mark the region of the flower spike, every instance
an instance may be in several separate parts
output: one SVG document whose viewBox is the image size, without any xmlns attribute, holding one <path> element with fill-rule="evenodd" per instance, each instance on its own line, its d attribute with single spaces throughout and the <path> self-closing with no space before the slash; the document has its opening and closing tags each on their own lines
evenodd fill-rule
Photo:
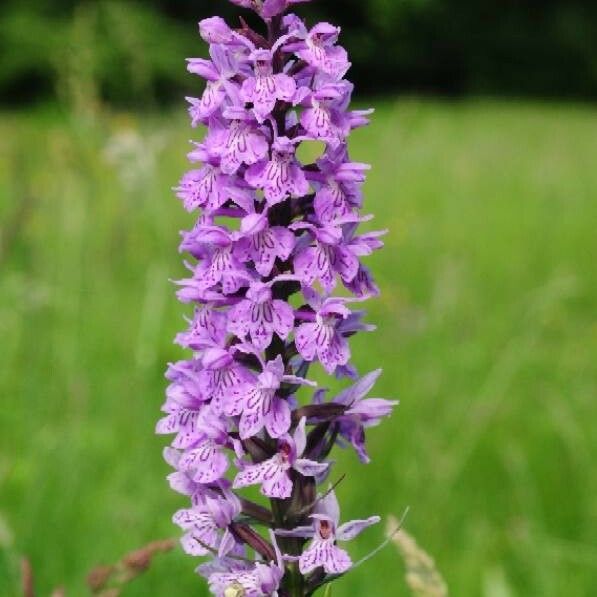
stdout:
<svg viewBox="0 0 597 597">
<path fill-rule="evenodd" d="M 172 521 L 182 529 L 181 547 L 191 556 L 211 558 L 196 569 L 218 597 L 303 596 L 354 566 L 343 545 L 380 520 L 377 516 L 341 524 L 335 485 L 323 489 L 334 463 L 329 456 L 335 445 L 351 445 L 362 462 L 367 463 L 366 431 L 390 415 L 397 402 L 368 397 L 381 370 L 359 377 L 351 360 L 350 337 L 359 332 L 373 330 L 354 305 L 380 292 L 363 259 L 381 247 L 383 231 L 359 233 L 358 226 L 372 218 L 363 214 L 363 185 L 369 166 L 349 158 L 348 137 L 355 128 L 366 125 L 371 111 L 350 110 L 353 85 L 345 77 L 351 63 L 339 42 L 340 29 L 326 22 L 310 27 L 287 9 L 309 0 L 231 0 L 235 5 L 255 11 L 264 22 L 262 33 L 253 29 L 241 18 L 241 29 L 234 29 L 218 16 L 200 22 L 199 34 L 209 46 L 209 57 L 188 59 L 187 71 L 207 81 L 203 92 L 187 99 L 191 126 L 206 129 L 204 140 L 194 143 L 188 156 L 192 166 L 174 189 L 185 210 L 198 216 L 193 228 L 182 233 L 180 251 L 188 255 L 187 277 L 177 282 L 179 301 L 193 306 L 187 329 L 176 335 L 175 343 L 192 352 L 188 358 L 168 366 L 166 399 L 155 432 L 174 436 L 163 457 L 173 470 L 167 477 L 171 488 L 191 502 L 175 513 Z M 351 379 L 353 384 L 330 399 L 322 388 L 309 401 L 304 388 L 316 386 L 309 373 L 314 365 L 342 380 Z M 319 141 L 326 147 L 316 163 L 302 164 L 298 148 L 308 141 Z M 269 508 L 243 497 L 244 488 L 256 485 L 269 501 Z M 344 296 L 334 294 L 343 286 Z"/>
</svg>

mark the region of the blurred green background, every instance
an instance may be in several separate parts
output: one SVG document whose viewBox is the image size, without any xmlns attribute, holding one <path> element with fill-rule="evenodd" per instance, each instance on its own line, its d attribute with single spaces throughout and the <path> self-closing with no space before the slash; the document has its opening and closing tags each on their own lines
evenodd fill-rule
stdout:
<svg viewBox="0 0 597 597">
<path fill-rule="evenodd" d="M 357 102 L 378 107 L 371 127 L 354 133 L 352 156 L 375 165 L 366 187 L 367 208 L 389 232 L 386 249 L 368 260 L 384 293 L 367 307 L 378 332 L 353 339 L 354 360 L 361 371 L 385 368 L 375 394 L 402 400 L 393 419 L 370 433 L 371 466 L 361 467 L 352 453 L 339 453 L 337 470 L 348 474 L 338 491 L 346 519 L 377 513 L 399 515 L 410 505 L 406 527 L 435 558 L 454 596 L 592 596 L 597 585 L 597 320 L 597 238 L 597 109 L 590 103 L 596 89 L 594 5 L 569 2 L 506 2 L 497 22 L 493 8 L 436 0 L 339 4 L 320 0 L 311 9 L 344 24 L 363 92 Z M 181 96 L 188 91 L 201 92 L 196 81 L 185 75 L 183 58 L 205 52 L 194 36 L 197 17 L 219 11 L 220 2 L 143 3 L 3 2 L 0 21 L 0 215 L 0 596 L 19 595 L 19 558 L 26 555 L 33 564 L 40 596 L 63 584 L 69 596 L 85 595 L 85 573 L 155 539 L 177 535 L 169 517 L 186 502 L 168 489 L 160 453 L 165 440 L 152 435 L 163 397 L 165 363 L 183 356 L 170 340 L 185 325 L 170 280 L 183 275 L 177 232 L 192 222 L 169 191 L 186 168 L 187 141 L 200 135 L 189 128 Z M 159 558 L 149 572 L 126 588 L 124 596 L 205 595 L 190 558 L 177 551 Z M 333 596 L 408 595 L 400 558 L 391 546 L 338 583 Z M 382 528 L 370 530 L 349 547 L 355 559 L 365 555 L 382 540 Z M 454 65 L 441 49 L 442 35 L 452 37 L 464 62 Z M 538 13 L 551 27 L 526 27 Z M 481 99 L 480 92 L 527 99 Z M 392 43 L 397 51 L 380 52 L 383 43 Z M 456 85 L 450 72 L 467 73 Z M 443 93 L 433 98 L 420 94 L 427 89 Z M 586 100 L 564 103 L 566 95 Z"/>
</svg>

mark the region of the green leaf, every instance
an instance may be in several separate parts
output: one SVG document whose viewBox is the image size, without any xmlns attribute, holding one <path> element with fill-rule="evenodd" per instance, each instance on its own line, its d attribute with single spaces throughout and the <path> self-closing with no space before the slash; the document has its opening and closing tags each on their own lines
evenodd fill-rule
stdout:
<svg viewBox="0 0 597 597">
<path fill-rule="evenodd" d="M 323 597 L 332 597 L 332 585 L 328 583 L 325 588 L 324 592 Z"/>
</svg>

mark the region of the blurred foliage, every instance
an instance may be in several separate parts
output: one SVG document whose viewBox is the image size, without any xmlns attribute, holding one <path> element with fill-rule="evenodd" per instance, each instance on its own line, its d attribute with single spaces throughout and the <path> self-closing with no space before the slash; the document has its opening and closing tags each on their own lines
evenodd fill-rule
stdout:
<svg viewBox="0 0 597 597">
<path fill-rule="evenodd" d="M 180 89 L 186 77 L 182 63 L 190 48 L 197 45 L 193 35 L 194 27 L 187 28 L 163 17 L 149 7 L 141 4 L 102 0 L 92 3 L 76 3 L 68 10 L 59 11 L 54 7 L 49 11 L 44 10 L 46 2 L 33 1 L 26 4 L 16 3 L 5 7 L 0 19 L 0 91 L 5 100 L 44 96 L 55 94 L 59 97 L 76 93 L 90 94 L 118 103 L 133 101 L 149 104 L 161 96 L 164 89 Z"/>
<path fill-rule="evenodd" d="M 582 0 L 507 0 L 497 3 L 482 3 L 468 0 L 317 0 L 297 8 L 311 20 L 321 18 L 342 24 L 344 31 L 343 43 L 349 48 L 355 66 L 351 75 L 364 91 L 413 90 L 455 94 L 478 93 L 597 98 L 597 3 Z M 231 20 L 240 10 L 224 0 L 179 0 L 175 3 L 162 0 L 101 0 L 90 2 L 71 0 L 4 0 L 0 9 L 0 101 L 14 103 L 64 92 L 64 72 L 72 74 L 72 64 L 82 59 L 83 84 L 93 83 L 101 98 L 117 103 L 134 102 L 144 104 L 177 96 L 194 85 L 185 75 L 182 58 L 205 53 L 193 23 L 206 16 L 220 13 Z"/>
</svg>

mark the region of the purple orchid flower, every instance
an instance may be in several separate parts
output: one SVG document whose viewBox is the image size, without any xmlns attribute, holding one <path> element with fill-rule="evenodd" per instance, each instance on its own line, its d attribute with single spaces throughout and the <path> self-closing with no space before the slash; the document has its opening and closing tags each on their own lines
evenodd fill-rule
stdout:
<svg viewBox="0 0 597 597">
<path fill-rule="evenodd" d="M 252 115 L 247 113 L 243 110 L 229 110 L 224 113 L 233 118 L 225 124 L 215 117 L 210 123 L 212 130 L 212 138 L 211 145 L 219 156 L 221 161 L 220 165 L 222 172 L 230 175 L 236 173 L 241 166 L 255 164 L 267 157 L 269 149 L 268 142 L 264 132 L 254 123 Z"/>
<path fill-rule="evenodd" d="M 177 195 L 183 202 L 185 209 L 190 212 L 202 207 L 212 211 L 217 209 L 223 205 L 228 199 L 227 187 L 229 182 L 228 178 L 224 175 L 215 167 L 208 164 L 200 169 L 190 171 L 185 174 L 180 181 L 179 186 L 175 188 Z"/>
<path fill-rule="evenodd" d="M 333 149 L 342 144 L 351 130 L 350 119 L 346 113 L 344 106 L 350 98 L 352 91 L 352 85 L 345 81 L 327 83 L 313 93 L 308 94 L 302 104 L 308 108 L 303 111 L 300 120 L 301 124 L 311 137 L 325 142 Z"/>
<path fill-rule="evenodd" d="M 207 226 L 200 223 L 193 230 L 183 235 L 181 250 L 190 252 L 195 257 L 202 260 L 194 270 L 193 281 L 184 280 L 178 283 L 183 286 L 190 286 L 200 291 L 210 289 L 220 284 L 224 295 L 235 294 L 242 287 L 248 285 L 249 276 L 245 268 L 236 258 L 234 252 L 234 236 L 223 227 L 215 226 Z"/>
<path fill-rule="evenodd" d="M 315 312 L 314 321 L 301 324 L 296 331 L 296 347 L 300 355 L 307 361 L 313 361 L 317 356 L 328 373 L 333 373 L 337 366 L 347 364 L 350 357 L 350 350 L 346 339 L 339 329 L 340 322 L 350 317 L 352 312 L 345 305 L 351 299 L 341 298 L 330 298 L 323 300 L 315 292 L 303 289 L 306 298 Z"/>
<path fill-rule="evenodd" d="M 190 447 L 184 451 L 178 463 L 179 470 L 188 473 L 193 481 L 204 484 L 213 483 L 221 479 L 228 468 L 229 462 L 224 449 L 232 444 L 228 436 L 228 429 L 225 421 L 208 407 L 204 407 L 200 414 L 200 420 L 194 431 L 189 434 L 191 440 L 183 444 L 190 443 Z"/>
<path fill-rule="evenodd" d="M 394 408 L 400 402 L 377 398 L 366 398 L 383 370 L 379 369 L 364 376 L 352 386 L 339 394 L 333 399 L 332 403 L 344 405 L 348 408 L 343 415 L 338 418 L 339 434 L 353 446 L 361 461 L 366 464 L 370 461 L 365 445 L 365 429 L 379 425 L 382 419 L 391 415 Z M 316 403 L 322 404 L 325 391 L 316 392 Z"/>
<path fill-rule="evenodd" d="M 359 259 L 351 244 L 347 243 L 344 232 L 338 221 L 318 227 L 306 222 L 301 222 L 291 226 L 293 230 L 306 229 L 314 238 L 315 246 L 307 246 L 297 252 L 294 262 L 295 271 L 304 285 L 311 286 L 316 280 L 320 281 L 324 291 L 331 292 L 336 287 L 336 274 L 339 274 L 344 283 L 350 283 L 358 273 L 359 265 Z M 349 216 L 347 220 L 353 220 Z"/>
<path fill-rule="evenodd" d="M 270 19 L 283 13 L 292 5 L 311 1 L 309 0 L 231 0 L 231 2 L 244 8 L 252 9 L 260 14 L 265 19 Z"/>
<path fill-rule="evenodd" d="M 199 29 L 200 35 L 205 42 L 209 44 L 230 44 L 234 42 L 234 38 L 232 30 L 221 17 L 217 17 L 206 18 L 199 22 Z"/>
<path fill-rule="evenodd" d="M 346 288 L 357 297 L 361 299 L 377 296 L 380 294 L 379 288 L 373 278 L 370 271 L 367 267 L 360 263 L 358 271 L 355 277 L 349 282 L 345 284 Z"/>
<path fill-rule="evenodd" d="M 238 59 L 238 55 L 229 52 L 224 45 L 213 44 L 209 47 L 211 60 L 207 60 L 195 58 L 187 60 L 189 72 L 199 75 L 207 81 L 206 87 L 200 100 L 192 97 L 186 97 L 190 105 L 189 112 L 194 126 L 200 123 L 206 123 L 208 118 L 222 107 L 226 99 L 230 98 L 231 102 L 238 103 L 239 89 L 231 80 L 242 70 L 242 64 Z"/>
<path fill-rule="evenodd" d="M 286 499 L 291 496 L 293 485 L 290 474 L 291 468 L 306 477 L 318 477 L 324 474 L 329 468 L 329 463 L 322 463 L 302 458 L 306 445 L 306 435 L 305 431 L 306 419 L 302 418 L 292 437 L 284 434 L 278 441 L 278 451 L 273 457 L 259 464 L 247 466 L 237 474 L 233 484 L 235 489 L 257 484 L 261 484 L 261 493 L 269 498 Z"/>
<path fill-rule="evenodd" d="M 380 516 L 373 516 L 365 520 L 355 520 L 339 526 L 340 514 L 339 506 L 334 490 L 318 500 L 312 517 L 313 521 L 312 525 L 300 527 L 290 531 L 276 530 L 276 534 L 280 536 L 311 538 L 311 543 L 298 559 L 301 573 L 306 575 L 321 566 L 326 574 L 343 574 L 351 568 L 352 562 L 347 552 L 336 545 L 336 541 L 348 541 L 356 537 L 364 530 L 380 521 Z"/>
<path fill-rule="evenodd" d="M 219 557 L 224 557 L 236 548 L 237 542 L 230 530 L 229 525 L 241 512 L 240 501 L 228 490 L 222 498 L 206 497 L 203 503 L 191 509 L 182 509 L 176 512 L 172 521 L 186 532 L 181 539 L 181 545 L 187 554 L 195 556 L 204 556 L 210 553 L 210 549 L 217 550 Z"/>
<path fill-rule="evenodd" d="M 224 407 L 228 394 L 233 388 L 242 384 L 250 380 L 253 376 L 248 369 L 234 358 L 233 349 L 212 348 L 204 351 L 202 361 L 204 367 L 199 376 L 200 382 L 206 394 L 211 396 L 211 404 L 216 413 L 220 413 L 224 412 Z"/>
<path fill-rule="evenodd" d="M 237 176 L 224 174 L 219 167 L 219 159 L 204 144 L 197 144 L 194 150 L 188 154 L 191 161 L 200 161 L 204 164 L 201 168 L 189 171 L 184 175 L 175 189 L 177 196 L 181 199 L 186 210 L 191 212 L 201 207 L 207 213 L 215 212 L 229 200 L 233 201 L 242 208 L 252 205 L 254 192 L 242 181 Z"/>
<path fill-rule="evenodd" d="M 224 312 L 218 310 L 212 305 L 200 307 L 196 307 L 193 320 L 187 322 L 191 325 L 188 330 L 176 336 L 175 342 L 184 347 L 197 351 L 212 347 L 222 346 L 226 338 L 227 316 Z"/>
<path fill-rule="evenodd" d="M 237 235 L 236 254 L 241 262 L 253 261 L 256 270 L 262 276 L 269 276 L 277 258 L 284 262 L 290 257 L 295 245 L 295 234 L 287 228 L 279 226 L 269 226 L 267 216 L 263 214 L 251 213 L 242 220 L 239 234 Z"/>
<path fill-rule="evenodd" d="M 296 91 L 296 83 L 293 78 L 283 73 L 274 74 L 272 62 L 275 53 L 284 40 L 277 43 L 271 50 L 259 49 L 253 51 L 250 57 L 254 64 L 255 75 L 244 80 L 240 93 L 240 97 L 244 102 L 253 104 L 253 111 L 259 123 L 263 123 L 273 111 L 277 101 L 292 102 Z"/>
<path fill-rule="evenodd" d="M 256 163 L 247 170 L 245 177 L 248 183 L 255 188 L 262 188 L 268 205 L 273 206 L 290 197 L 300 197 L 306 195 L 309 190 L 309 184 L 295 156 L 295 143 L 287 137 L 277 137 L 272 146 L 272 154 L 269 160 Z"/>
<path fill-rule="evenodd" d="M 168 475 L 167 479 L 172 490 L 176 492 L 189 497 L 193 506 L 204 505 L 206 497 L 218 497 L 224 489 L 228 489 L 224 480 L 219 480 L 211 484 L 202 484 L 194 481 L 190 475 L 186 472 L 178 469 L 180 460 L 182 456 L 181 451 L 174 448 L 168 447 L 164 449 L 164 459 L 170 466 L 176 470 Z"/>
<path fill-rule="evenodd" d="M 267 0 L 263 3 L 262 12 L 262 16 L 265 18 L 271 18 L 279 15 L 285 12 L 293 5 L 310 1 L 311 0 Z"/>
<path fill-rule="evenodd" d="M 355 209 L 361 208 L 362 196 L 361 188 L 364 181 L 366 171 L 370 169 L 368 165 L 348 161 L 348 155 L 346 145 L 342 145 L 334 149 L 330 150 L 317 162 L 320 172 L 316 174 L 310 174 L 310 179 L 317 188 L 314 205 L 317 218 L 323 224 L 343 219 L 353 213 Z"/>
<path fill-rule="evenodd" d="M 296 273 L 304 284 L 310 286 L 315 280 L 319 280 L 325 291 L 330 292 L 336 285 L 336 273 L 348 289 L 360 272 L 363 276 L 363 266 L 358 258 L 367 256 L 383 246 L 381 238 L 387 231 L 375 231 L 362 235 L 355 235 L 358 222 L 370 219 L 366 217 L 356 218 L 353 214 L 335 221 L 327 223 L 319 227 L 307 222 L 302 222 L 292 226 L 293 229 L 307 229 L 314 238 L 315 246 L 306 246 L 297 252 L 294 265 Z M 360 298 L 364 298 L 369 295 L 360 292 L 354 292 Z M 365 279 L 366 286 L 373 288 L 372 281 Z M 359 289 L 360 282 L 356 282 L 354 288 Z"/>
<path fill-rule="evenodd" d="M 285 301 L 273 299 L 272 286 L 278 282 L 284 282 L 287 277 L 277 277 L 267 283 L 257 281 L 252 283 L 246 293 L 246 299 L 242 300 L 230 310 L 228 321 L 228 330 L 243 340 L 250 336 L 253 345 L 260 350 L 265 350 L 271 343 L 275 332 L 282 340 L 286 340 L 294 327 L 294 309 Z"/>
<path fill-rule="evenodd" d="M 233 389 L 224 410 L 229 416 L 240 415 L 239 430 L 240 438 L 244 440 L 256 435 L 265 427 L 272 438 L 279 438 L 289 431 L 291 424 L 291 411 L 288 401 L 275 395 L 283 383 L 298 385 L 315 385 L 313 382 L 293 375 L 285 375 L 284 370 L 284 364 L 280 355 L 275 360 L 262 364 L 263 371 L 254 379 Z"/>
<path fill-rule="evenodd" d="M 339 80 L 344 76 L 351 66 L 345 49 L 335 45 L 340 33 L 340 28 L 327 23 L 319 23 L 308 32 L 304 40 L 290 43 L 285 45 L 285 50 L 293 52 L 308 64 L 318 70 Z"/>
<path fill-rule="evenodd" d="M 209 399 L 204 392 L 200 380 L 201 364 L 195 361 L 189 361 L 175 364 L 170 366 L 167 377 L 173 382 L 168 386 L 166 393 L 167 398 L 162 408 L 166 416 L 159 420 L 156 426 L 156 434 L 177 434 L 172 446 L 179 448 L 186 447 L 193 442 L 203 407 Z"/>
<path fill-rule="evenodd" d="M 209 584 L 211 592 L 218 597 L 240 596 L 245 597 L 278 597 L 278 590 L 285 570 L 282 555 L 279 549 L 274 534 L 270 531 L 271 542 L 275 550 L 276 560 L 266 564 L 258 562 L 252 567 L 236 560 L 221 558 L 208 565 L 202 565 L 199 569 L 200 573 L 208 577 Z"/>
<path fill-rule="evenodd" d="M 194 443 L 196 437 L 200 432 L 200 417 L 202 416 L 204 403 L 200 397 L 186 397 L 186 401 L 182 403 L 169 396 L 162 410 L 167 413 L 166 416 L 159 420 L 156 426 L 156 434 L 176 434 L 176 438 L 173 440 L 172 445 L 177 448 L 184 448 Z"/>
</svg>

